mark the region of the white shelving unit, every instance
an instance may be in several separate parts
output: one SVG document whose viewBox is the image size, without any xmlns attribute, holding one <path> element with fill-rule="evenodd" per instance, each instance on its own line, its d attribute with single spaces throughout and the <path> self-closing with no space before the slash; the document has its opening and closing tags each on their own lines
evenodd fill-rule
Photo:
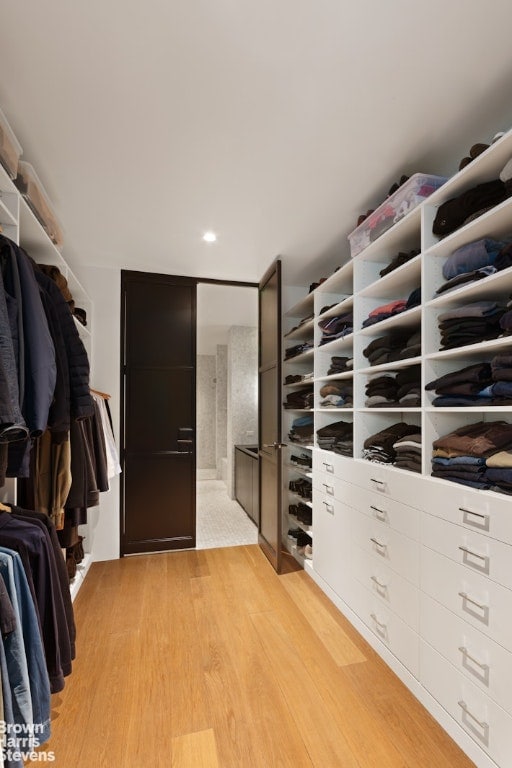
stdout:
<svg viewBox="0 0 512 768">
<path fill-rule="evenodd" d="M 89 323 L 92 316 L 92 303 L 87 293 L 70 268 L 62 254 L 46 233 L 26 201 L 2 166 L 0 164 L 0 224 L 4 235 L 23 248 L 38 263 L 57 266 L 65 278 L 76 305 L 85 309 Z M 83 560 L 77 567 L 77 573 L 70 585 L 72 600 L 76 597 L 92 561 L 92 553 L 86 552 Z M 92 331 L 74 318 L 77 329 L 91 360 L 92 357 Z M 1 494 L 3 500 L 16 501 L 16 481 L 8 479 Z M 85 525 L 80 532 L 86 534 Z M 87 545 L 87 534 L 83 542 Z"/>
<path fill-rule="evenodd" d="M 512 406 L 435 407 L 425 385 L 438 377 L 512 349 L 512 336 L 505 336 L 452 349 L 440 349 L 439 314 L 479 299 L 509 301 L 512 296 L 512 267 L 444 293 L 435 293 L 444 282 L 442 268 L 447 258 L 460 246 L 487 237 L 497 239 L 512 237 L 512 197 L 440 240 L 431 233 L 438 206 L 481 183 L 495 179 L 512 155 L 511 130 L 410 213 L 343 266 L 285 315 L 290 324 L 313 311 L 315 319 L 307 321 L 307 340 L 315 344 L 305 359 L 287 361 L 284 368 L 315 369 L 314 446 L 291 446 L 289 450 L 311 453 L 313 468 L 313 560 L 303 564 L 309 574 L 457 742 L 479 768 L 508 768 L 512 751 L 512 701 L 508 692 L 512 665 L 512 501 L 506 493 L 476 489 L 431 476 L 432 442 L 464 424 L 500 419 L 512 424 Z M 421 429 L 421 473 L 364 460 L 361 453 L 365 439 L 399 421 Z M 365 387 L 373 377 L 405 371 L 416 365 L 420 376 L 421 405 L 417 407 L 366 407 Z M 363 353 L 369 343 L 390 333 L 408 335 L 421 331 L 421 354 L 372 366 Z M 316 430 L 339 420 L 353 421 L 354 451 L 350 458 L 319 448 Z M 327 382 L 353 380 L 353 408 L 320 408 L 320 388 Z M 354 333 L 322 346 L 318 321 L 353 309 Z M 421 305 L 364 328 L 363 323 L 373 309 L 397 299 L 405 299 L 421 285 Z M 332 355 L 353 357 L 353 370 L 328 375 Z M 379 274 L 399 253 L 422 249 L 419 254 L 384 276 Z M 287 434 L 291 416 L 285 410 L 283 434 Z M 283 529 L 287 531 L 286 507 Z"/>
</svg>

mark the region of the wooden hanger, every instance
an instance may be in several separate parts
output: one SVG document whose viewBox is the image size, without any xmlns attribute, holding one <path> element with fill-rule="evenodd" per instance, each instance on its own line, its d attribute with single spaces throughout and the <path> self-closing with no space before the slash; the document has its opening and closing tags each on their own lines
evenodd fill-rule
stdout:
<svg viewBox="0 0 512 768">
<path fill-rule="evenodd" d="M 0 502 L 0 511 L 4 511 L 10 513 L 11 513 L 12 509 L 8 506 Z"/>
<path fill-rule="evenodd" d="M 90 388 L 90 392 L 97 395 L 102 398 L 107 400 L 111 398 L 111 395 L 97 390 L 92 388 Z"/>
</svg>

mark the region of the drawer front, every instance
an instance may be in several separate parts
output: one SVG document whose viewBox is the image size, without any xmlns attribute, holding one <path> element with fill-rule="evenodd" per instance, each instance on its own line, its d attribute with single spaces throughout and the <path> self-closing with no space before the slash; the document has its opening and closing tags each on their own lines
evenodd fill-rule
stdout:
<svg viewBox="0 0 512 768">
<path fill-rule="evenodd" d="M 512 647 L 512 592 L 486 577 L 471 570 L 424 546 L 421 551 L 421 589 L 469 624 L 505 647 Z"/>
<path fill-rule="evenodd" d="M 413 507 L 404 504 L 384 495 L 361 488 L 359 488 L 357 492 L 356 498 L 353 504 L 357 509 L 382 523 L 387 525 L 408 537 L 415 540 L 419 540 L 421 512 Z"/>
<path fill-rule="evenodd" d="M 419 637 L 413 630 L 359 582 L 354 581 L 353 589 L 355 598 L 354 607 L 360 618 L 370 629 L 382 644 L 417 678 L 419 677 Z M 376 651 L 380 652 L 377 644 Z"/>
<path fill-rule="evenodd" d="M 491 758 L 504 768 L 510 765 L 510 756 L 512 752 L 512 717 L 508 714 L 476 686 L 460 673 L 445 659 L 425 642 L 420 641 L 420 679 L 425 688 L 430 692 L 455 720 Z"/>
<path fill-rule="evenodd" d="M 329 475 L 334 476 L 335 472 L 335 453 L 315 448 L 313 452 L 313 468 L 314 472 L 318 471 L 327 473 Z"/>
<path fill-rule="evenodd" d="M 334 475 L 321 471 L 315 470 L 313 474 L 313 488 L 330 497 L 346 504 L 352 505 L 354 501 L 354 493 L 355 487 L 349 483 L 340 479 Z"/>
<path fill-rule="evenodd" d="M 345 599 L 350 589 L 351 581 L 351 551 L 349 530 L 350 522 L 350 513 L 347 507 L 335 500 L 318 494 L 318 498 L 315 490 L 314 523 L 314 545 L 313 568 L 338 595 Z"/>
<path fill-rule="evenodd" d="M 415 585 L 419 586 L 419 544 L 392 529 L 387 525 L 356 510 L 351 510 L 351 534 L 353 542 L 366 552 L 370 554 L 379 562 L 386 564 L 397 573 Z"/>
<path fill-rule="evenodd" d="M 489 492 L 483 493 L 461 485 L 431 478 L 425 478 L 424 509 L 431 514 L 461 525 L 469 530 L 475 531 L 512 545 L 512 517 L 511 513 L 512 501 L 509 497 L 501 494 Z"/>
<path fill-rule="evenodd" d="M 400 576 L 385 564 L 353 544 L 352 551 L 352 563 L 353 575 L 368 589 L 390 609 L 395 613 L 410 627 L 417 633 L 419 629 L 419 593 L 418 588 Z"/>
<path fill-rule="evenodd" d="M 351 472 L 351 482 L 368 490 L 375 492 L 384 497 L 389 497 L 418 509 L 423 509 L 423 493 L 420 485 L 424 480 L 419 474 L 393 468 L 359 459 L 353 461 L 353 468 Z"/>
<path fill-rule="evenodd" d="M 458 563 L 486 576 L 512 590 L 512 547 L 509 545 L 434 516 L 424 513 L 423 521 L 422 541 L 424 545 L 441 553 Z"/>
<path fill-rule="evenodd" d="M 425 640 L 447 659 L 457 670 L 485 692 L 495 701 L 508 712 L 512 712 L 512 654 L 508 651 L 455 615 L 424 593 L 420 596 L 420 636 Z"/>
</svg>

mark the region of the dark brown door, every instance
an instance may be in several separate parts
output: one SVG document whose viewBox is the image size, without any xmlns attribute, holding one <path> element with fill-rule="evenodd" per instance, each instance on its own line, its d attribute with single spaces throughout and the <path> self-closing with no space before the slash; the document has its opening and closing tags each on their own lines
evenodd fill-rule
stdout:
<svg viewBox="0 0 512 768">
<path fill-rule="evenodd" d="M 282 474 L 281 413 L 281 263 L 278 259 L 269 269 L 259 284 L 259 428 L 260 510 L 259 543 L 264 552 L 278 573 L 281 571 L 281 543 L 282 533 L 281 492 Z"/>
<path fill-rule="evenodd" d="M 196 280 L 188 278 L 122 271 L 122 426 L 121 555 L 137 553 L 195 547 L 195 444 L 196 332 Z"/>
</svg>

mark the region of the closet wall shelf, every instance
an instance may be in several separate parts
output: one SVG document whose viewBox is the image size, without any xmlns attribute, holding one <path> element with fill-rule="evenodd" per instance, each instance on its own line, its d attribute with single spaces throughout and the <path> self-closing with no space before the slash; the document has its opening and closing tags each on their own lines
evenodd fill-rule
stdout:
<svg viewBox="0 0 512 768">
<path fill-rule="evenodd" d="M 443 293 L 427 302 L 426 307 L 438 308 L 452 306 L 459 304 L 472 302 L 481 299 L 497 299 L 499 298 L 508 299 L 512 291 L 512 267 L 495 273 L 485 278 L 450 291 Z M 511 235 L 512 233 L 512 221 L 511 223 Z"/>
<path fill-rule="evenodd" d="M 17 226 L 18 222 L 17 209 L 17 202 L 15 194 L 4 193 L 0 193 L 0 225 L 5 226 L 11 226 L 9 225 Z"/>
<path fill-rule="evenodd" d="M 422 408 L 415 407 L 413 408 L 407 408 L 403 406 L 398 407 L 382 408 L 366 408 L 364 407 L 355 409 L 357 413 L 376 414 L 382 415 L 388 413 L 392 413 L 394 414 L 399 413 L 404 414 L 404 422 L 407 418 L 407 415 L 414 413 L 422 414 Z"/>
<path fill-rule="evenodd" d="M 385 373 L 388 371 L 394 371 L 402 368 L 406 368 L 415 365 L 420 364 L 422 359 L 421 357 L 416 357 L 412 358 L 408 358 L 393 362 L 386 363 L 379 365 L 366 367 L 357 369 L 357 374 L 362 374 L 366 376 L 376 374 Z"/>
<path fill-rule="evenodd" d="M 347 371 L 347 372 L 322 376 L 322 375 L 315 377 L 314 382 L 318 382 L 322 383 L 323 382 L 343 380 L 348 380 L 352 379 L 354 375 L 352 371 Z"/>
<path fill-rule="evenodd" d="M 330 317 L 334 317 L 342 313 L 348 312 L 353 306 L 353 296 L 351 295 L 346 297 L 337 304 L 333 306 L 328 310 L 324 312 L 319 314 L 316 319 L 317 322 L 322 319 L 326 319 Z"/>
<path fill-rule="evenodd" d="M 377 277 L 374 282 L 359 291 L 358 297 L 397 298 L 401 297 L 406 298 L 411 291 L 420 285 L 421 279 L 421 267 L 422 261 L 421 254 L 419 254 L 404 264 L 383 277 Z"/>
<path fill-rule="evenodd" d="M 512 335 L 499 338 L 447 350 L 441 350 L 426 354 L 425 360 L 447 360 L 459 358 L 468 358 L 474 355 L 488 357 L 503 351 L 512 346 Z"/>
<path fill-rule="evenodd" d="M 355 411 L 353 407 L 320 407 L 315 408 L 315 412 L 319 414 L 351 414 Z"/>
<path fill-rule="evenodd" d="M 287 341 L 292 339 L 303 340 L 309 340 L 313 338 L 315 325 L 314 318 L 297 327 L 285 334 L 283 338 Z"/>
<path fill-rule="evenodd" d="M 352 280 L 353 280 L 353 261 L 349 261 L 344 264 L 315 289 L 314 294 L 330 293 L 335 294 L 351 293 Z M 349 286 L 350 290 L 344 290 Z"/>
<path fill-rule="evenodd" d="M 286 359 L 282 362 L 285 364 L 293 363 L 297 363 L 312 362 L 314 355 L 314 350 L 312 349 L 307 350 L 307 351 Z"/>
<path fill-rule="evenodd" d="M 498 419 L 500 412 L 512 413 L 512 406 L 483 406 L 450 407 L 449 408 L 441 407 L 427 406 L 423 410 L 428 413 L 453 413 L 457 414 L 474 413 L 476 414 L 481 413 L 485 413 L 494 414 Z"/>
<path fill-rule="evenodd" d="M 359 329 L 358 334 L 369 336 L 379 336 L 391 330 L 401 328 L 406 329 L 415 327 L 420 323 L 421 317 L 421 307 L 418 306 L 381 321 L 370 326 Z"/>
<path fill-rule="evenodd" d="M 285 317 L 295 317 L 300 318 L 307 316 L 313 312 L 314 297 L 314 290 L 308 294 L 302 299 L 285 312 Z"/>
<path fill-rule="evenodd" d="M 335 353 L 340 350 L 348 348 L 352 346 L 354 334 L 352 333 L 345 336 L 322 345 L 318 345 L 315 350 L 325 352 L 331 354 Z"/>
</svg>

